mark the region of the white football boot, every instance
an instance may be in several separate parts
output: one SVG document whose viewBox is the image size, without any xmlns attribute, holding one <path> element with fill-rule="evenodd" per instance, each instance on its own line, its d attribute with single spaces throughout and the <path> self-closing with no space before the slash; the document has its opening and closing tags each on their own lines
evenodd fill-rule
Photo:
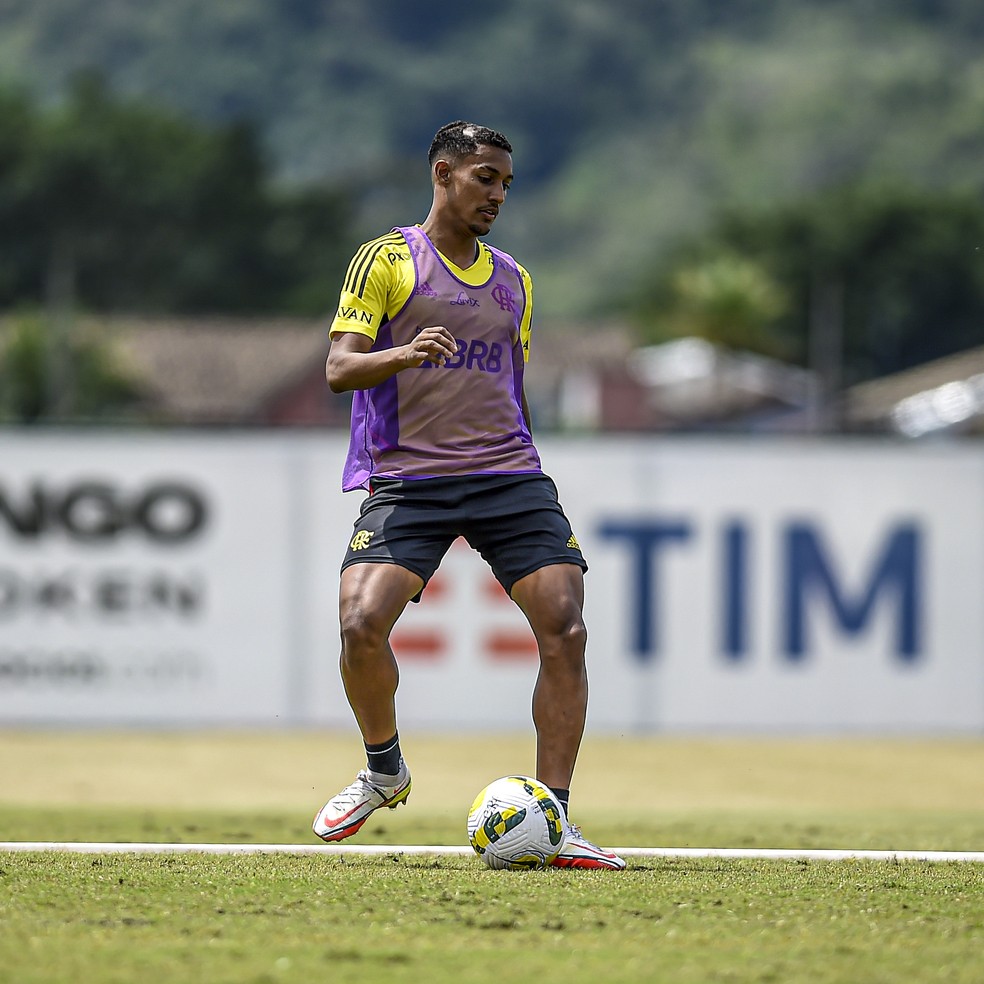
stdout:
<svg viewBox="0 0 984 984">
<path fill-rule="evenodd" d="M 340 841 L 356 833 L 375 810 L 382 808 L 394 809 L 407 800 L 411 790 L 411 776 L 405 765 L 401 762 L 402 772 L 394 778 L 393 785 L 383 785 L 378 781 L 379 775 L 372 776 L 368 770 L 360 770 L 355 781 L 331 798 L 318 813 L 313 824 L 314 833 L 327 842 Z"/>
</svg>

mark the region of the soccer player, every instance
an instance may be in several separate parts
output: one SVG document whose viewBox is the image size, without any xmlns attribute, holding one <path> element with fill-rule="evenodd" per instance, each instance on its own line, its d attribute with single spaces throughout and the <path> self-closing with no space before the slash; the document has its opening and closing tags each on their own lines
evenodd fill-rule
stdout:
<svg viewBox="0 0 984 984">
<path fill-rule="evenodd" d="M 332 325 L 326 377 L 333 392 L 353 391 L 351 441 L 343 472 L 343 490 L 367 489 L 342 565 L 339 599 L 342 680 L 365 744 L 368 767 L 319 811 L 312 828 L 324 841 L 339 841 L 357 832 L 373 811 L 405 802 L 411 789 L 411 776 L 400 750 L 395 701 L 399 673 L 388 635 L 408 603 L 417 600 L 454 540 L 460 535 L 486 559 L 497 579 L 528 619 L 539 648 L 539 671 L 531 705 L 536 734 L 536 778 L 553 790 L 565 809 L 565 840 L 556 867 L 622 869 L 623 859 L 590 843 L 567 818 L 572 777 L 584 727 L 588 694 L 585 660 L 586 631 L 582 616 L 585 561 L 551 479 L 543 471 L 532 437 L 523 379 L 532 323 L 532 287 L 529 275 L 512 257 L 484 242 L 505 201 L 513 178 L 511 145 L 500 132 L 458 120 L 439 129 L 428 152 L 434 199 L 424 223 L 390 232 L 361 246 L 350 263 Z"/>
</svg>

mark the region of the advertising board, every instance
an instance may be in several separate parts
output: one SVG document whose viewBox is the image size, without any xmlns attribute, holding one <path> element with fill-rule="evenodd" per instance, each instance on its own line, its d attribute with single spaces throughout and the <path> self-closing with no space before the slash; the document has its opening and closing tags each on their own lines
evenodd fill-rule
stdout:
<svg viewBox="0 0 984 984">
<path fill-rule="evenodd" d="M 588 561 L 585 616 L 589 631 L 590 730 L 620 734 L 661 731 L 828 732 L 981 732 L 984 728 L 984 465 L 971 445 L 921 446 L 876 442 L 553 438 L 538 443 Z M 338 491 L 344 444 L 339 434 L 2 433 L 0 437 L 0 725 L 352 726 L 338 675 L 337 570 L 361 496 Z M 392 638 L 401 666 L 400 725 L 432 730 L 528 727 L 538 659 L 529 627 L 477 556 L 458 540 L 419 603 L 409 605 Z"/>
</svg>

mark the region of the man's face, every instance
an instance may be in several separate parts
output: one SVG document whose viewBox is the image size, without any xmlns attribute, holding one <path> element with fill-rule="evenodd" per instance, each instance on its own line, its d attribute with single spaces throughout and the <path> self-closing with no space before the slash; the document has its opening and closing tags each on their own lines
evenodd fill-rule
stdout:
<svg viewBox="0 0 984 984">
<path fill-rule="evenodd" d="M 449 171 L 447 186 L 447 203 L 455 218 L 475 236 L 484 236 L 489 232 L 504 201 L 513 178 L 511 154 L 500 148 L 482 145 L 475 153 L 459 160 Z"/>
</svg>

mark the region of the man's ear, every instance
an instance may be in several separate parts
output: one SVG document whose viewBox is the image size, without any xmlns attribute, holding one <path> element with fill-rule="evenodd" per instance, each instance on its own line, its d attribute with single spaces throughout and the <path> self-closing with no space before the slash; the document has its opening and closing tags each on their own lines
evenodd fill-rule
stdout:
<svg viewBox="0 0 984 984">
<path fill-rule="evenodd" d="M 434 174 L 435 182 L 439 184 L 445 185 L 449 183 L 451 175 L 451 168 L 449 163 L 442 159 L 438 159 L 434 165 Z"/>
</svg>

